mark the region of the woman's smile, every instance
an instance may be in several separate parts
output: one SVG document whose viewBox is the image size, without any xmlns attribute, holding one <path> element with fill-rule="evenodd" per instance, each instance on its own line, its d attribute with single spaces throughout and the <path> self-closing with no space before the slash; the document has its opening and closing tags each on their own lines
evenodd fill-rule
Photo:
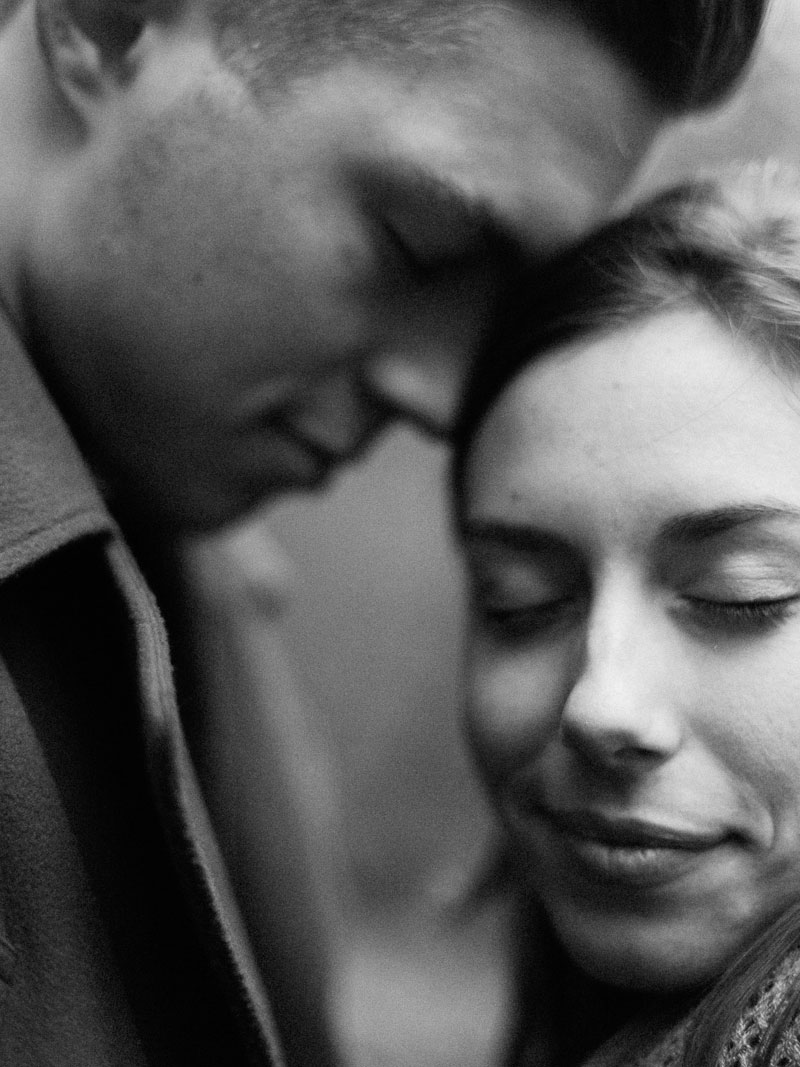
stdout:
<svg viewBox="0 0 800 1067">
<path fill-rule="evenodd" d="M 471 581 L 469 727 L 475 753 L 522 860 L 532 893 L 541 900 L 567 950 L 597 977 L 613 975 L 622 964 L 643 988 L 707 981 L 786 905 L 787 871 L 800 880 L 800 610 L 800 417 L 783 380 L 700 309 L 685 308 L 547 353 L 530 365 L 496 402 L 477 435 L 466 474 L 464 535 Z"/>
<path fill-rule="evenodd" d="M 469 598 L 466 723 L 471 750 L 504 833 L 500 858 L 518 929 L 516 1064 L 666 1064 L 800 1064 L 800 329 L 800 184 L 758 167 L 733 182 L 687 183 L 638 206 L 544 267 L 534 266 L 487 338 L 464 400 L 452 471 L 453 510 L 466 564 Z"/>
<path fill-rule="evenodd" d="M 718 830 L 689 827 L 670 822 L 668 818 L 654 821 L 652 817 L 607 813 L 594 809 L 560 809 L 527 804 L 512 804 L 508 819 L 511 832 L 522 843 L 528 841 L 532 850 L 548 850 L 568 868 L 571 875 L 590 882 L 654 889 L 665 886 L 702 869 L 705 864 L 719 858 L 717 853 L 731 843 L 732 835 Z"/>
</svg>

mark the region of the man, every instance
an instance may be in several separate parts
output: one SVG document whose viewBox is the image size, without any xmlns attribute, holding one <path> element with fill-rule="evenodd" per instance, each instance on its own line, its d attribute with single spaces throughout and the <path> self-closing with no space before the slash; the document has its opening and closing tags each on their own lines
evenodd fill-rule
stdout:
<svg viewBox="0 0 800 1067">
<path fill-rule="evenodd" d="M 161 606 L 176 635 L 186 613 L 166 581 L 171 540 L 182 531 L 217 527 L 273 492 L 319 485 L 336 464 L 355 455 L 390 417 L 402 414 L 439 433 L 447 429 L 463 372 L 495 296 L 521 251 L 542 256 L 577 236 L 607 209 L 666 117 L 719 99 L 742 70 L 757 33 L 764 0 L 601 3 L 596 0 L 348 0 L 18 0 L 0 31 L 0 261 L 2 389 L 0 393 L 0 985 L 0 1062 L 7 1064 L 279 1064 L 281 1036 L 299 1063 L 325 1062 L 325 1039 L 304 1041 L 304 1024 L 281 991 L 293 961 L 275 968 L 262 937 L 256 959 L 245 928 L 258 920 L 250 901 L 234 898 L 178 715 L 165 629 L 143 573 L 164 591 Z M 176 664 L 183 720 L 202 696 L 179 647 Z M 202 767 L 202 734 L 187 723 Z"/>
</svg>

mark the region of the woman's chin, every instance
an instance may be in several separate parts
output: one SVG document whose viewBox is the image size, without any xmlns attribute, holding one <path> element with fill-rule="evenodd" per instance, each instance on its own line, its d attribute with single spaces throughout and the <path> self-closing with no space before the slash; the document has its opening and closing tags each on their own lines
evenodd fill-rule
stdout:
<svg viewBox="0 0 800 1067">
<path fill-rule="evenodd" d="M 555 932 L 565 951 L 581 971 L 596 981 L 631 992 L 649 992 L 667 996 L 688 993 L 719 976 L 736 953 L 736 946 L 703 940 L 679 929 L 642 929 L 640 924 L 632 923 L 616 929 L 588 928 L 574 922 L 559 922 L 558 917 L 553 917 Z"/>
</svg>

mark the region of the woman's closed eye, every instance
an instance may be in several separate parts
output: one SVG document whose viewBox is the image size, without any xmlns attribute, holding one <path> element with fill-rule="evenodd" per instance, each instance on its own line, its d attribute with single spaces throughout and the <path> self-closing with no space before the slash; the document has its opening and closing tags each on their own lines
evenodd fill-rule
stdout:
<svg viewBox="0 0 800 1067">
<path fill-rule="evenodd" d="M 488 634 L 499 640 L 515 641 L 540 637 L 571 623 L 583 610 L 583 597 L 579 588 L 529 576 L 516 583 L 509 582 L 507 577 L 499 579 L 473 579 L 471 605 L 473 615 Z"/>
<path fill-rule="evenodd" d="M 683 598 L 694 621 L 711 629 L 726 630 L 733 633 L 766 631 L 774 628 L 794 614 L 800 602 L 800 594 L 792 594 L 779 597 L 747 599 L 716 599 L 688 595 Z"/>
<path fill-rule="evenodd" d="M 739 636 L 766 634 L 794 615 L 800 602 L 800 575 L 794 555 L 768 553 L 735 547 L 712 559 L 709 566 L 703 566 L 701 558 L 698 571 L 678 586 L 679 604 L 692 622 L 717 634 Z"/>
<path fill-rule="evenodd" d="M 575 597 L 562 597 L 557 599 L 536 604 L 522 605 L 485 604 L 480 606 L 479 613 L 486 629 L 495 636 L 509 640 L 516 640 L 541 636 L 571 621 L 579 611 Z"/>
<path fill-rule="evenodd" d="M 474 620 L 486 635 L 498 641 L 517 642 L 536 639 L 559 631 L 570 624 L 584 611 L 586 596 L 586 577 L 581 561 L 562 545 L 540 538 L 541 544 L 522 547 L 478 538 L 469 543 L 469 561 L 471 612 Z"/>
</svg>

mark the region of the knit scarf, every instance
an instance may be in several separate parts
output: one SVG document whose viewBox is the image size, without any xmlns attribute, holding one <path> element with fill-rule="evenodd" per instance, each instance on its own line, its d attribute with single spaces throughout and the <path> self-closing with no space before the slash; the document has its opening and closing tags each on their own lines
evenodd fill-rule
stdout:
<svg viewBox="0 0 800 1067">
<path fill-rule="evenodd" d="M 580 1067 L 680 1067 L 699 1006 L 695 1005 L 680 1012 L 674 1010 L 642 1011 L 585 1059 Z M 752 1067 L 766 1034 L 788 991 L 800 982 L 800 949 L 793 949 L 777 966 L 765 984 L 753 994 L 735 1026 L 720 1058 L 706 1067 Z M 553 1053 L 557 1043 L 552 1040 L 553 1021 L 546 1006 L 547 1001 L 551 1002 L 553 972 L 545 964 L 532 982 L 528 979 L 526 1019 L 520 1021 L 522 1033 L 518 1037 L 506 1067 L 556 1067 L 558 1057 Z M 800 1067 L 800 1017 L 781 1036 L 769 1062 L 771 1067 Z M 580 1028 L 581 1020 L 575 1019 L 575 1026 Z"/>
<path fill-rule="evenodd" d="M 668 1027 L 647 1027 L 646 1019 L 635 1021 L 585 1062 L 585 1067 L 680 1067 L 696 1013 L 692 1012 Z M 788 991 L 800 981 L 800 950 L 794 950 L 779 964 L 763 987 L 754 993 L 736 1024 L 721 1056 L 713 1067 L 751 1067 L 767 1031 Z M 800 1020 L 796 1019 L 782 1035 L 770 1060 L 771 1067 L 800 1067 Z"/>
</svg>

